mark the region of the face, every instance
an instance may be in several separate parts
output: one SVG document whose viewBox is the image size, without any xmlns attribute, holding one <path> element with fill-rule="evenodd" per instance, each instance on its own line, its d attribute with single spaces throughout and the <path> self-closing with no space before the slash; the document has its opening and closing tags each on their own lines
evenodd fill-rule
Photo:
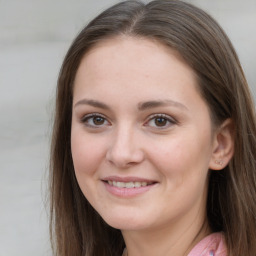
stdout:
<svg viewBox="0 0 256 256">
<path fill-rule="evenodd" d="M 80 188 L 90 203 L 109 225 L 122 230 L 143 230 L 154 229 L 175 223 L 186 223 L 193 226 L 194 216 L 205 215 L 208 171 L 213 151 L 213 137 L 210 116 L 207 105 L 200 95 L 194 73 L 190 67 L 182 60 L 176 52 L 156 42 L 145 39 L 139 39 L 127 37 L 122 37 L 107 40 L 97 45 L 84 56 L 77 72 L 74 88 L 71 142 L 72 155 L 76 175 Z"/>
</svg>

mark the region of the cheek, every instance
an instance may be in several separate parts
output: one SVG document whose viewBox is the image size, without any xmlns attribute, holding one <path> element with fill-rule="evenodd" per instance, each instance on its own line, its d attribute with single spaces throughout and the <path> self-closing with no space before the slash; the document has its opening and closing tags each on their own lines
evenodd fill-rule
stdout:
<svg viewBox="0 0 256 256">
<path fill-rule="evenodd" d="M 93 139 L 88 136 L 84 136 L 86 135 L 82 132 L 78 132 L 74 131 L 71 134 L 71 149 L 74 167 L 75 169 L 76 175 L 93 175 L 98 165 L 104 154 L 104 149 L 99 141 Z"/>
<path fill-rule="evenodd" d="M 209 136 L 201 136 L 200 141 L 197 136 L 186 136 L 185 134 L 181 136 L 177 136 L 166 141 L 162 143 L 156 143 L 152 148 L 154 149 L 151 153 L 152 158 L 154 159 L 154 163 L 158 168 L 160 170 L 167 176 L 172 178 L 175 177 L 178 179 L 183 180 L 185 176 L 191 175 L 202 172 L 207 172 L 210 158 L 211 154 Z"/>
<path fill-rule="evenodd" d="M 77 130 L 73 129 L 71 135 L 71 149 L 75 174 L 79 186 L 87 200 L 93 204 L 95 201 L 95 195 L 97 195 L 97 188 L 94 183 L 98 180 L 99 173 L 97 171 L 99 167 L 102 162 L 104 154 L 104 149 L 102 145 L 100 139 L 99 141 L 91 136 L 86 135 L 83 130 Z"/>
<path fill-rule="evenodd" d="M 152 156 L 154 154 L 155 158 L 154 156 L 155 161 L 158 165 L 164 167 L 160 169 L 173 169 L 175 166 L 175 169 L 180 169 L 179 167 L 183 166 L 184 164 L 188 164 L 189 159 L 191 154 L 188 143 L 187 142 L 185 146 L 183 139 L 177 138 L 173 138 L 169 140 L 167 140 L 163 143 L 156 143 L 153 148 L 153 150 L 151 153 Z"/>
</svg>

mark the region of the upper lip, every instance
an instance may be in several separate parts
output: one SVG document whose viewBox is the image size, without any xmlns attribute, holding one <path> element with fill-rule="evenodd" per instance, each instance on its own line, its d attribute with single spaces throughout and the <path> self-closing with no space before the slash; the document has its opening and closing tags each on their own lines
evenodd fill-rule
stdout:
<svg viewBox="0 0 256 256">
<path fill-rule="evenodd" d="M 108 181 L 125 182 L 141 182 L 154 183 L 158 182 L 156 180 L 148 179 L 140 177 L 130 176 L 125 177 L 115 176 L 109 176 L 102 179 L 104 181 Z"/>
</svg>

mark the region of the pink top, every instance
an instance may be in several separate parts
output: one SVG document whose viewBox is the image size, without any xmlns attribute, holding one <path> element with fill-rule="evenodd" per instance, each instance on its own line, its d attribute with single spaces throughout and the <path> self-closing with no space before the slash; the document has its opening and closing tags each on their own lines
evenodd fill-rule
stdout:
<svg viewBox="0 0 256 256">
<path fill-rule="evenodd" d="M 226 248 L 224 235 L 221 233 L 213 233 L 206 237 L 197 244 L 188 255 L 189 256 L 227 256 L 227 248 Z"/>
<path fill-rule="evenodd" d="M 226 248 L 224 235 L 221 233 L 213 233 L 211 234 L 200 241 L 192 250 L 187 256 L 227 256 L 227 248 Z M 127 251 L 125 248 L 122 256 L 128 256 Z"/>
</svg>

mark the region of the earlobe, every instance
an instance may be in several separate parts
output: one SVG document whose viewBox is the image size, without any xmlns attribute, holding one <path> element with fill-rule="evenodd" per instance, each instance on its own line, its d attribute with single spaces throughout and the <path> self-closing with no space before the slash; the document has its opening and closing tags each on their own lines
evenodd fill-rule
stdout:
<svg viewBox="0 0 256 256">
<path fill-rule="evenodd" d="M 234 153 L 234 125 L 232 120 L 230 119 L 226 119 L 220 126 L 216 131 L 214 135 L 213 148 L 212 156 L 210 161 L 209 168 L 213 170 L 220 170 L 227 166 Z"/>
</svg>

